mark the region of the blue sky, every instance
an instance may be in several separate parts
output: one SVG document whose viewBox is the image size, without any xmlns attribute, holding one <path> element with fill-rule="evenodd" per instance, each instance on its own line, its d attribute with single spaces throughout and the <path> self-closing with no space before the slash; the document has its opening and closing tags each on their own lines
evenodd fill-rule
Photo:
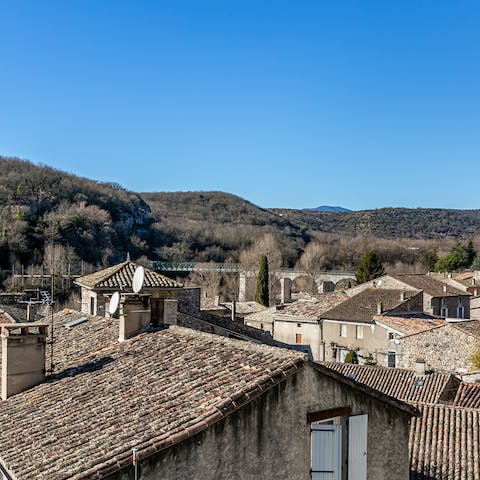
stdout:
<svg viewBox="0 0 480 480">
<path fill-rule="evenodd" d="M 477 208 L 480 165 L 480 2 L 474 1 L 284 1 L 136 1 L 78 0 L 44 1 L 0 0 L 0 154 L 24 158 L 97 180 L 117 182 L 134 191 L 220 190 L 237 194 L 263 207 L 313 207 L 324 204 L 363 209 L 391 206 L 420 207 Z"/>
</svg>

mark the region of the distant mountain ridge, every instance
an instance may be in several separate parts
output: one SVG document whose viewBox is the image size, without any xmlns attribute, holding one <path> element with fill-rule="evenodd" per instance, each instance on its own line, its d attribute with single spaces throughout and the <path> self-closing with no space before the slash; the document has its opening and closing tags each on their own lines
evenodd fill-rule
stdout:
<svg viewBox="0 0 480 480">
<path fill-rule="evenodd" d="M 0 156 L 0 268 L 9 268 L 11 264 L 24 265 L 39 264 L 44 261 L 45 249 L 52 241 L 65 248 L 70 257 L 96 265 L 107 265 L 123 260 L 128 252 L 134 259 L 142 257 L 154 260 L 175 261 L 206 261 L 223 262 L 238 261 L 241 251 L 247 249 L 258 239 L 270 234 L 277 239 L 285 265 L 294 265 L 310 242 L 321 233 L 340 235 L 346 240 L 360 235 L 385 239 L 443 239 L 447 237 L 458 239 L 480 236 L 480 210 L 386 208 L 362 211 L 349 211 L 340 207 L 319 207 L 310 210 L 278 209 L 261 208 L 237 196 L 223 192 L 166 192 L 138 193 L 130 192 L 115 184 L 98 182 L 25 161 Z"/>
<path fill-rule="evenodd" d="M 332 206 L 324 205 L 314 208 L 306 208 L 302 210 L 305 210 L 310 211 L 331 212 L 350 212 L 353 210 L 348 209 L 338 206 Z"/>
</svg>

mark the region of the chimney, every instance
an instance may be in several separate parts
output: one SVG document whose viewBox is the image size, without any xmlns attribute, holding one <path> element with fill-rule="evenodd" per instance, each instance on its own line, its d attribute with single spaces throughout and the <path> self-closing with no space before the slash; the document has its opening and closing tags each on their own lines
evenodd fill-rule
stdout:
<svg viewBox="0 0 480 480">
<path fill-rule="evenodd" d="M 220 304 L 220 298 L 217 294 L 214 298 L 214 306 L 217 306 L 217 308 Z"/>
<path fill-rule="evenodd" d="M 426 369 L 425 366 L 425 360 L 421 359 L 422 358 L 417 358 L 415 362 L 415 374 L 419 376 L 424 376 L 425 374 Z"/>
<path fill-rule="evenodd" d="M 129 297 L 120 302 L 119 310 L 120 314 L 119 319 L 119 341 L 121 342 L 133 336 L 151 323 L 151 312 L 148 308 L 148 300 L 149 296 L 142 295 Z"/>
<path fill-rule="evenodd" d="M 405 291 L 404 293 L 403 290 L 400 294 L 400 301 L 405 301 L 406 299 Z"/>
<path fill-rule="evenodd" d="M 46 344 L 48 325 L 44 323 L 4 323 L 0 325 L 2 349 L 2 361 L 1 372 L 2 376 L 1 385 L 1 397 L 3 401 L 12 396 L 36 385 L 44 381 L 45 375 Z"/>
<path fill-rule="evenodd" d="M 378 302 L 377 305 L 377 315 L 381 315 L 383 312 L 383 304 L 380 302 Z"/>
<path fill-rule="evenodd" d="M 443 289 L 444 293 L 447 293 L 447 284 L 444 284 Z"/>
<path fill-rule="evenodd" d="M 231 320 L 234 321 L 235 321 L 236 317 L 236 303 L 235 299 L 232 300 L 231 315 Z"/>
<path fill-rule="evenodd" d="M 27 322 L 34 322 L 35 318 L 35 309 L 36 311 L 35 305 L 29 302 L 28 302 L 26 306 L 27 306 L 26 316 L 27 318 Z"/>
<path fill-rule="evenodd" d="M 177 325 L 177 318 L 178 304 L 176 299 L 164 299 L 163 324 L 168 325 Z"/>
</svg>

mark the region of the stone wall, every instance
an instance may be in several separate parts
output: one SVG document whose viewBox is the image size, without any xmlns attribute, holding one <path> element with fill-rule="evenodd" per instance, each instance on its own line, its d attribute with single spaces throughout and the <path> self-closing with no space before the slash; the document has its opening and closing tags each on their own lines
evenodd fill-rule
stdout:
<svg viewBox="0 0 480 480">
<path fill-rule="evenodd" d="M 188 287 L 177 290 L 178 312 L 189 314 L 194 316 L 200 314 L 200 307 L 201 287 Z"/>
<path fill-rule="evenodd" d="M 367 479 L 378 480 L 408 480 L 409 474 L 408 446 L 409 414 L 388 405 L 307 366 L 304 369 L 222 420 L 184 441 L 140 461 L 140 478 L 144 480 L 176 480 L 180 479 L 201 480 L 276 480 L 280 479 L 311 480 L 310 425 L 307 421 L 307 414 L 328 409 L 350 406 L 352 415 L 368 414 Z M 132 467 L 107 478 L 114 480 L 131 480 Z"/>
<path fill-rule="evenodd" d="M 477 347 L 478 341 L 473 337 L 464 333 L 451 325 L 447 325 L 442 327 L 432 329 L 428 331 L 406 337 L 402 340 L 404 353 L 402 361 L 401 367 L 410 369 L 414 369 L 416 359 L 421 358 L 425 360 L 427 369 L 432 369 L 447 372 L 458 372 L 459 369 L 472 369 L 471 357 Z"/>
</svg>

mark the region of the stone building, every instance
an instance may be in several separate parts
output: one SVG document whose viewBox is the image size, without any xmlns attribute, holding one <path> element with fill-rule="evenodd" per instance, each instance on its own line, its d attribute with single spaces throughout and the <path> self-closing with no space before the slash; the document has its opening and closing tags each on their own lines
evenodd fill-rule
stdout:
<svg viewBox="0 0 480 480">
<path fill-rule="evenodd" d="M 476 350 L 480 348 L 480 320 L 449 322 L 441 326 L 403 337 L 402 341 L 404 353 L 401 367 L 412 368 L 419 357 L 424 360 L 427 368 L 447 372 L 455 372 L 463 374 L 479 370 L 472 362 L 472 357 Z"/>
<path fill-rule="evenodd" d="M 422 312 L 435 316 L 440 316 L 446 318 L 470 318 L 470 300 L 471 294 L 463 289 L 451 285 L 431 276 L 420 274 L 399 274 L 397 275 L 386 275 L 347 290 L 345 291 L 349 296 L 353 296 L 369 288 L 376 288 L 423 292 L 423 303 Z"/>
<path fill-rule="evenodd" d="M 128 259 L 127 261 L 76 279 L 75 284 L 81 287 L 81 312 L 93 315 L 108 316 L 108 305 L 112 294 L 117 291 L 124 294 L 132 294 L 132 284 L 134 273 L 138 265 Z M 147 323 L 152 322 L 158 324 L 163 323 L 164 317 L 171 310 L 177 311 L 176 303 L 179 291 L 184 288 L 182 284 L 149 269 L 145 269 L 145 278 L 141 295 L 127 298 L 125 303 L 132 306 L 131 311 L 149 310 L 149 317 Z"/>
<path fill-rule="evenodd" d="M 410 452 L 410 480 L 475 480 L 479 478 L 480 466 L 480 385 L 461 382 L 450 374 L 426 372 L 421 373 L 407 370 L 345 364 L 333 363 L 324 365 L 352 378 L 387 395 L 414 404 L 421 412 L 423 416 L 412 419 L 409 444 Z"/>
<path fill-rule="evenodd" d="M 274 313 L 273 336 L 275 340 L 294 345 L 309 345 L 315 361 L 336 361 L 343 362 L 348 351 L 353 350 L 357 352 L 361 363 L 368 361 L 391 367 L 398 366 L 403 347 L 397 338 L 407 334 L 424 330 L 445 322 L 422 313 L 423 303 L 423 291 L 386 289 L 370 287 L 359 292 L 355 296 L 349 297 L 344 293 L 338 292 L 319 295 L 316 301 L 299 301 L 283 306 L 278 306 Z"/>
<path fill-rule="evenodd" d="M 344 293 L 338 292 L 333 292 L 319 295 L 313 300 L 299 300 L 293 303 L 277 306 L 276 310 L 273 314 L 273 338 L 278 341 L 288 344 L 299 345 L 309 345 L 314 361 L 324 360 L 323 351 L 323 341 L 320 320 L 323 313 L 333 307 L 348 299 Z"/>
<path fill-rule="evenodd" d="M 53 361 L 45 357 L 45 325 L 20 326 L 2 337 L 2 356 L 8 356 L 11 344 L 40 346 L 34 362 L 46 381 L 38 377 L 36 385 L 21 385 L 2 402 L 0 412 L 0 469 L 5 479 L 28 480 L 132 479 L 136 469 L 139 480 L 218 479 L 241 480 L 291 478 L 301 480 L 316 478 L 323 472 L 333 472 L 334 478 L 356 480 L 377 479 L 406 480 L 408 476 L 408 434 L 411 417 L 419 413 L 414 407 L 379 392 L 323 366 L 310 363 L 297 352 L 225 338 L 176 326 L 145 330 L 119 342 L 118 332 L 124 319 L 107 318 L 67 310 L 55 316 Z M 2 382 L 15 372 L 2 363 Z M 45 367 L 52 372 L 45 376 Z"/>
</svg>

